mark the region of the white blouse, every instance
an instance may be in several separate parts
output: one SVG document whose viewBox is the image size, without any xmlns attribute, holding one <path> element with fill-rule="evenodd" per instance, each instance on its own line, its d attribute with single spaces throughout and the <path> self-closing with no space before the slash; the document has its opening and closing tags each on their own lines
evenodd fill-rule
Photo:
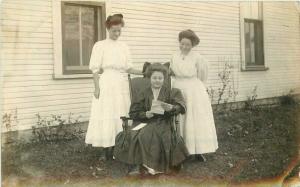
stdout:
<svg viewBox="0 0 300 187">
<path fill-rule="evenodd" d="M 172 56 L 171 67 L 171 68 L 175 74 L 175 77 L 182 78 L 188 78 L 197 77 L 204 83 L 206 83 L 208 75 L 208 66 L 207 61 L 203 56 L 198 53 L 194 51 L 190 51 L 186 56 L 183 56 L 180 51 L 178 51 Z"/>
<path fill-rule="evenodd" d="M 108 39 L 96 42 L 93 47 L 91 56 L 90 60 L 89 69 L 94 73 L 96 73 L 100 71 L 100 69 L 114 69 L 122 71 L 125 71 L 131 68 L 132 68 L 132 61 L 130 51 L 128 45 L 123 42 L 117 40 L 113 40 L 108 38 Z"/>
<path fill-rule="evenodd" d="M 156 89 L 151 88 L 153 93 L 153 97 L 155 97 L 152 99 L 157 100 L 158 100 L 158 98 L 161 88 L 157 89 Z"/>
</svg>

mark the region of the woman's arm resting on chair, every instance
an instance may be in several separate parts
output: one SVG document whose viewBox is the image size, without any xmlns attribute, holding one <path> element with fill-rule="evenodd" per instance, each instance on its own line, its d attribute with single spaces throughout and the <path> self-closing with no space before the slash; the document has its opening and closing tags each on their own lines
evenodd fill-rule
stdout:
<svg viewBox="0 0 300 187">
<path fill-rule="evenodd" d="M 182 113 L 180 114 L 184 114 L 186 110 L 184 100 L 180 90 L 178 89 L 173 88 L 171 92 L 171 104 L 162 104 L 162 108 L 163 107 L 165 111 L 165 115 L 170 116 L 176 115 Z"/>
<path fill-rule="evenodd" d="M 182 115 L 185 111 L 185 109 L 181 104 L 177 103 L 175 104 L 174 104 L 171 110 L 167 110 L 165 111 L 165 115 L 170 116 L 177 115 L 181 113 Z"/>
<path fill-rule="evenodd" d="M 144 95 L 142 94 L 139 99 L 135 102 L 132 103 L 130 107 L 129 116 L 134 120 L 143 120 L 148 119 L 147 115 L 146 114 L 146 110 L 144 106 L 145 100 Z"/>
<path fill-rule="evenodd" d="M 173 104 L 174 102 L 174 106 L 173 113 L 176 115 L 180 113 L 183 114 L 186 112 L 186 107 L 185 103 L 181 90 L 174 88 L 173 87 L 171 94 L 171 99 Z"/>
</svg>

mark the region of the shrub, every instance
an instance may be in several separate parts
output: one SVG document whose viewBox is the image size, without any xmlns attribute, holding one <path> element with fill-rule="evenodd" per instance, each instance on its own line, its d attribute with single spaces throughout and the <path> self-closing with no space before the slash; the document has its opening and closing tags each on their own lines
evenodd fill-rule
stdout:
<svg viewBox="0 0 300 187">
<path fill-rule="evenodd" d="M 218 73 L 218 77 L 221 83 L 221 86 L 216 90 L 215 90 L 211 87 L 207 90 L 209 97 L 210 95 L 211 102 L 216 104 L 216 111 L 218 112 L 227 110 L 231 110 L 233 105 L 228 103 L 230 102 L 228 101 L 234 102 L 238 93 L 235 89 L 234 84 L 234 79 L 232 75 L 232 69 L 235 67 L 227 60 L 225 60 L 225 65 L 221 72 Z"/>
<path fill-rule="evenodd" d="M 5 126 L 8 131 L 11 131 L 12 129 L 13 123 L 16 124 L 18 123 L 18 109 L 16 108 L 14 112 L 14 115 L 12 112 L 8 113 L 4 113 L 2 116 L 2 122 L 4 126 L 5 124 Z"/>
<path fill-rule="evenodd" d="M 32 126 L 32 132 L 33 136 L 32 141 L 35 142 L 51 142 L 65 140 L 69 140 L 77 138 L 77 139 L 81 139 L 84 132 L 80 127 L 74 126 L 80 122 L 79 119 L 81 116 L 77 117 L 79 118 L 74 119 L 72 113 L 70 113 L 67 120 L 63 119 L 62 119 L 61 115 L 51 115 L 51 118 L 41 117 L 40 114 L 36 114 L 37 118 L 37 122 L 35 126 Z"/>
<path fill-rule="evenodd" d="M 294 90 L 290 90 L 289 93 L 286 94 L 279 97 L 279 101 L 281 105 L 285 106 L 286 105 L 296 105 L 297 103 L 297 102 L 293 96 L 292 94 L 294 93 Z"/>
<path fill-rule="evenodd" d="M 256 85 L 252 91 L 250 96 L 247 96 L 247 100 L 245 102 L 245 107 L 244 105 L 245 110 L 254 111 L 256 111 L 258 108 L 255 102 L 256 102 L 258 94 L 257 96 L 257 87 Z"/>
</svg>

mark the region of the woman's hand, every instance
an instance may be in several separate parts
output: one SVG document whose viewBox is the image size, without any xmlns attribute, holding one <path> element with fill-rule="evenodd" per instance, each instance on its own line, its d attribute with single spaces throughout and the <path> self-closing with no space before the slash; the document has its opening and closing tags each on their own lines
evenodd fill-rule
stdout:
<svg viewBox="0 0 300 187">
<path fill-rule="evenodd" d="M 94 97 L 97 99 L 99 99 L 100 92 L 100 88 L 95 88 L 94 93 Z"/>
<path fill-rule="evenodd" d="M 174 106 L 170 104 L 166 103 L 161 103 L 162 108 L 166 111 L 168 112 L 172 110 L 173 110 Z"/>
<path fill-rule="evenodd" d="M 94 96 L 97 100 L 98 99 L 100 94 L 99 81 L 99 76 L 98 72 L 94 72 L 96 73 L 93 73 L 93 80 L 95 88 L 94 92 Z"/>
<path fill-rule="evenodd" d="M 152 112 L 148 111 L 146 112 L 146 116 L 148 119 L 153 117 L 154 115 Z"/>
</svg>

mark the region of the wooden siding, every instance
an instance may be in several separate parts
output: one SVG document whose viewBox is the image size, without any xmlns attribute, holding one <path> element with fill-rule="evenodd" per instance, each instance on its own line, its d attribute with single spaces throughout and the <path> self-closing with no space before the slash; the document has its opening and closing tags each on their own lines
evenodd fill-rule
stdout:
<svg viewBox="0 0 300 187">
<path fill-rule="evenodd" d="M 261 72 L 240 72 L 240 45 L 239 2 L 173 2 L 167 1 L 163 2 L 121 1 L 112 1 L 110 6 L 112 13 L 120 13 L 124 15 L 126 24 L 122 34 L 121 40 L 126 41 L 130 47 L 136 67 L 140 69 L 144 61 L 155 62 L 166 62 L 170 60 L 171 54 L 178 49 L 177 34 L 184 29 L 192 29 L 198 34 L 201 40 L 200 45 L 195 48 L 209 60 L 210 71 L 208 85 L 216 90 L 220 85 L 217 73 L 222 70 L 226 58 L 234 67 L 233 71 L 234 87 L 239 93 L 237 97 L 238 101 L 245 100 L 255 86 L 258 86 L 258 98 L 264 98 L 278 96 L 286 93 L 291 89 L 299 88 L 300 82 L 300 41 L 299 14 L 293 2 L 264 2 L 265 56 L 266 65 L 271 69 Z M 3 0 L 1 10 L 1 39 L 2 43 L 1 60 L 3 64 L 3 112 L 15 114 L 17 109 L 17 122 L 13 122 L 13 130 L 28 129 L 37 122 L 36 114 L 39 113 L 43 116 L 49 116 L 53 114 L 62 114 L 65 118 L 71 111 L 76 116 L 81 115 L 83 121 L 87 121 L 89 116 L 91 98 L 93 89 L 92 79 L 73 79 L 53 80 L 54 65 L 52 5 L 52 0 Z M 3 131 L 8 130 L 3 127 Z"/>
</svg>

